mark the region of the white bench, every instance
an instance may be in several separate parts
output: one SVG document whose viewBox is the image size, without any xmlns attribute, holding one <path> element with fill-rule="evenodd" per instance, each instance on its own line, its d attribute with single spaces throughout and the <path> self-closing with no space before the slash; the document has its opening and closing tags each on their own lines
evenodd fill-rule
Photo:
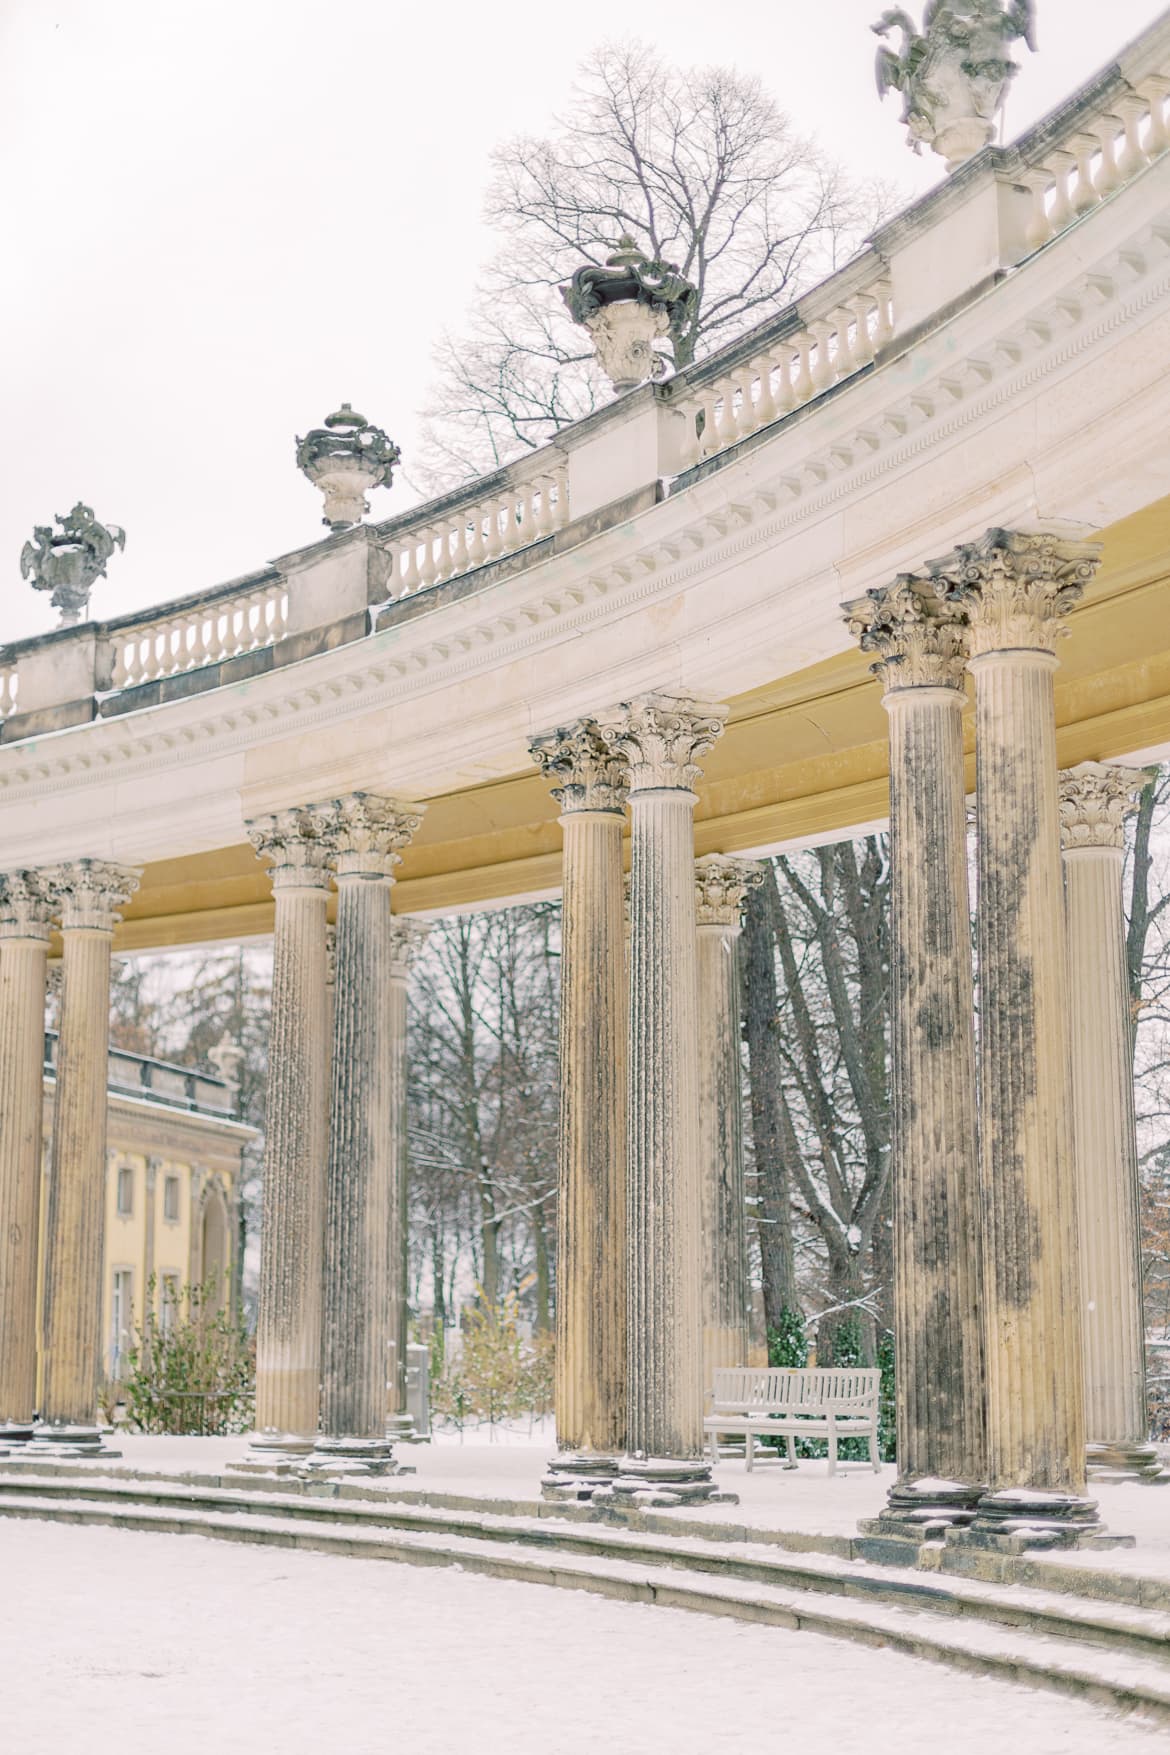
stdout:
<svg viewBox="0 0 1170 1755">
<path fill-rule="evenodd" d="M 752 1470 L 755 1437 L 785 1437 L 789 1467 L 796 1467 L 795 1438 L 802 1437 L 828 1440 L 828 1474 L 835 1474 L 840 1437 L 866 1437 L 873 1470 L 881 1469 L 878 1441 L 880 1371 L 876 1368 L 781 1369 L 735 1368 L 715 1370 L 710 1413 L 703 1419 L 713 1461 L 718 1461 L 718 1435 L 744 1435 L 747 1470 Z"/>
</svg>

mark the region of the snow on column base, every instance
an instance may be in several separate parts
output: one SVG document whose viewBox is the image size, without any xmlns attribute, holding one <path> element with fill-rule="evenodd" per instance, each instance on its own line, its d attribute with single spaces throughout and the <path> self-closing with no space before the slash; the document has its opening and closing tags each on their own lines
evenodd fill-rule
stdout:
<svg viewBox="0 0 1170 1755">
<path fill-rule="evenodd" d="M 1071 1548 L 1091 1550 L 1134 1547 L 1135 1538 L 1109 1534 L 1101 1524 L 1096 1501 L 1070 1493 L 1026 1488 L 1007 1488 L 983 1494 L 972 1525 L 947 1531 L 947 1546 L 992 1549 L 1012 1555 L 1036 1548 Z"/>
<path fill-rule="evenodd" d="M 899 1481 L 890 1489 L 887 1506 L 874 1518 L 862 1520 L 858 1525 L 863 1537 L 872 1538 L 866 1550 L 866 1558 L 880 1558 L 879 1554 L 868 1552 L 874 1543 L 894 1544 L 889 1557 L 912 1564 L 923 1542 L 939 1542 L 945 1539 L 948 1530 L 969 1525 L 975 1517 L 977 1507 L 986 1490 L 985 1486 L 935 1478 L 919 1478 L 911 1481 Z"/>
<path fill-rule="evenodd" d="M 391 1444 L 388 1439 L 365 1439 L 325 1436 L 318 1439 L 311 1454 L 302 1460 L 298 1471 L 305 1479 L 352 1476 L 373 1477 L 416 1472 L 413 1468 L 404 1468 L 395 1461 Z"/>
<path fill-rule="evenodd" d="M 545 1501 L 588 1502 L 599 1489 L 611 1486 L 619 1471 L 619 1460 L 611 1454 L 576 1451 L 564 1451 L 557 1454 L 548 1464 L 548 1472 L 541 1482 L 541 1496 Z"/>
<path fill-rule="evenodd" d="M 228 1473 L 263 1474 L 286 1476 L 302 1465 L 305 1459 L 312 1451 L 316 1439 L 302 1435 L 267 1429 L 250 1433 L 247 1450 L 242 1458 L 228 1465 Z"/>
<path fill-rule="evenodd" d="M 65 1425 L 53 1425 L 37 1423 L 30 1441 L 9 1450 L 9 1460 L 27 1460 L 31 1462 L 47 1460 L 60 1460 L 73 1461 L 93 1457 L 109 1459 L 122 1457 L 121 1451 L 105 1443 L 105 1436 L 97 1426 Z"/>
<path fill-rule="evenodd" d="M 35 1422 L 8 1421 L 0 1424 L 0 1447 L 6 1450 L 27 1443 L 33 1438 L 35 1431 Z"/>
<path fill-rule="evenodd" d="M 618 1510 L 651 1507 L 671 1507 L 700 1503 L 738 1504 L 738 1496 L 721 1491 L 711 1477 L 710 1463 L 704 1458 L 687 1459 L 655 1458 L 637 1454 L 620 1458 L 617 1474 L 610 1483 L 594 1490 L 592 1503 Z"/>
<path fill-rule="evenodd" d="M 1155 1446 L 1135 1441 L 1131 1443 L 1089 1443 L 1086 1452 L 1087 1474 L 1091 1482 L 1120 1483 L 1128 1481 L 1163 1482 L 1170 1483 L 1170 1472 L 1164 1472 Z M 4 1430 L 0 1427 L 0 1442 L 4 1442 Z"/>
</svg>

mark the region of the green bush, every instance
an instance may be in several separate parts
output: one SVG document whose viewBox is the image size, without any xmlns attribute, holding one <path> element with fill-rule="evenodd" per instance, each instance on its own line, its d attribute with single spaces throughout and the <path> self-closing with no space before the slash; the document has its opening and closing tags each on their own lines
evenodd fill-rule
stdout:
<svg viewBox="0 0 1170 1755">
<path fill-rule="evenodd" d="M 808 1340 L 803 1318 L 798 1311 L 785 1307 L 781 1312 L 779 1326 L 768 1330 L 767 1338 L 769 1366 L 780 1368 L 804 1368 L 808 1363 Z"/>
<path fill-rule="evenodd" d="M 217 1308 L 217 1289 L 212 1282 L 184 1288 L 177 1307 L 161 1317 L 155 1307 L 155 1276 L 148 1281 L 148 1308 L 128 1354 L 128 1371 L 121 1385 L 130 1426 L 143 1433 L 181 1435 L 225 1435 L 249 1430 L 252 1422 L 255 1375 L 254 1347 L 241 1318 L 225 1308 Z"/>
<path fill-rule="evenodd" d="M 511 1292 L 495 1306 L 482 1302 L 464 1318 L 462 1353 L 458 1361 L 449 1361 L 432 1386 L 432 1413 L 461 1429 L 471 1419 L 489 1422 L 540 1417 L 552 1411 L 553 1395 L 554 1342 L 551 1333 L 539 1333 L 527 1339 L 520 1333 L 518 1299 Z"/>
</svg>

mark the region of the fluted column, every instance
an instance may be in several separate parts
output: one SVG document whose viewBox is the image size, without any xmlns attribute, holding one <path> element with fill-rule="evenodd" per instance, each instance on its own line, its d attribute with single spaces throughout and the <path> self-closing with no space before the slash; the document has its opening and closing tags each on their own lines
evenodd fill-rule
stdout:
<svg viewBox="0 0 1170 1755">
<path fill-rule="evenodd" d="M 892 1037 L 892 1159 L 898 1476 L 879 1526 L 890 1530 L 969 1521 L 986 1479 L 986 1423 L 981 1298 L 982 1274 L 970 905 L 968 892 L 963 733 L 965 647 L 962 614 L 923 582 L 905 576 L 845 608 L 849 624 L 865 651 L 873 654 L 889 723 Z"/>
<path fill-rule="evenodd" d="M 247 823 L 248 836 L 259 857 L 270 862 L 274 899 L 273 967 L 266 1114 L 263 1215 L 256 1348 L 256 1420 L 249 1454 L 257 1462 L 307 1453 L 318 1435 L 323 1251 L 328 1120 L 329 1024 L 326 979 L 326 910 L 331 884 L 331 818 L 327 807 L 291 808 Z"/>
<path fill-rule="evenodd" d="M 36 871 L 21 871 L 0 875 L 0 1448 L 31 1438 L 36 1389 L 37 1321 L 37 1276 L 42 1168 L 44 1025 L 47 953 L 55 902 L 52 886 Z"/>
<path fill-rule="evenodd" d="M 390 1434 L 411 1431 L 412 1423 L 406 1405 L 406 1372 L 408 1333 L 408 1213 L 407 1020 L 409 975 L 430 931 L 429 923 L 406 916 L 392 916 L 390 931 L 389 1027 L 391 1048 L 391 1120 L 393 1187 L 391 1193 L 390 1273 L 388 1285 L 391 1331 L 387 1413 Z"/>
<path fill-rule="evenodd" d="M 573 1482 L 612 1476 L 626 1437 L 627 1312 L 626 1223 L 626 984 L 622 871 L 625 769 L 590 720 L 581 720 L 534 740 L 530 748 L 562 809 L 563 860 L 560 1049 L 560 1108 L 557 1261 L 555 1410 L 558 1450 L 546 1488 L 548 1496 L 574 1495 Z"/>
<path fill-rule="evenodd" d="M 649 1478 L 683 1499 L 710 1492 L 709 1468 L 703 1460 L 701 1177 L 699 1122 L 698 958 L 692 821 L 697 758 L 711 748 L 722 731 L 726 710 L 688 699 L 652 694 L 630 702 L 600 721 L 604 738 L 628 762 L 632 827 L 627 1235 L 629 1413 L 627 1479 Z"/>
<path fill-rule="evenodd" d="M 318 1466 L 380 1472 L 392 1466 L 386 1423 L 391 1314 L 388 1296 L 394 1193 L 393 1079 L 394 1069 L 389 992 L 392 959 L 390 893 L 393 868 L 422 817 L 420 811 L 392 800 L 358 793 L 336 801 L 329 812 L 337 888 L 334 1018 L 325 1246 L 321 1429 L 313 1460 Z"/>
<path fill-rule="evenodd" d="M 85 859 L 54 868 L 49 877 L 59 897 L 64 950 L 56 1093 L 45 1240 L 42 1422 L 25 1454 L 101 1454 L 104 1448 L 94 1419 L 101 1360 L 106 1193 L 107 1091 L 111 945 L 118 909 L 137 889 L 140 872 L 125 866 Z"/>
<path fill-rule="evenodd" d="M 742 927 L 742 905 L 748 889 L 763 880 L 759 863 L 713 853 L 695 861 L 698 944 L 699 1131 L 702 1188 L 701 1202 L 704 1396 L 711 1389 L 714 1369 L 747 1365 L 750 1345 L 750 1293 L 747 1253 L 741 1073 L 741 1002 L 738 945 Z"/>
<path fill-rule="evenodd" d="M 1059 775 L 1067 914 L 1076 1178 L 1081 1237 L 1082 1302 L 1085 1348 L 1085 1407 L 1089 1470 L 1094 1478 L 1151 1478 L 1159 1473 L 1158 1455 L 1150 1444 L 1145 1375 L 1138 1169 L 1123 895 L 1124 824 L 1149 776 L 1140 770 L 1088 762 Z"/>
<path fill-rule="evenodd" d="M 1098 565 L 1096 547 L 1048 535 L 992 531 L 978 543 L 965 545 L 932 569 L 940 587 L 967 612 L 976 698 L 981 1087 L 981 1178 L 985 1227 L 989 1492 L 980 1503 L 976 1528 L 990 1533 L 1020 1519 L 1071 1526 L 1096 1523 L 1096 1507 L 1084 1498 L 1085 1462 L 1081 1288 L 1073 1160 L 1067 967 L 1055 738 L 1054 675 L 1064 616 Z"/>
</svg>

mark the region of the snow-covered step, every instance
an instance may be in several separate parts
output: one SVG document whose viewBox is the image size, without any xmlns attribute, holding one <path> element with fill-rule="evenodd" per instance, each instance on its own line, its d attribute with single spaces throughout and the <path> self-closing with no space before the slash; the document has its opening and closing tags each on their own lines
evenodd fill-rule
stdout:
<svg viewBox="0 0 1170 1755">
<path fill-rule="evenodd" d="M 1037 1631 L 1043 1606 L 1018 1603 L 1019 1622 L 976 1618 L 953 1601 L 904 1596 L 904 1605 L 872 1594 L 830 1595 L 790 1581 L 766 1583 L 721 1572 L 687 1577 L 679 1553 L 666 1565 L 633 1550 L 626 1554 L 569 1552 L 558 1548 L 538 1556 L 521 1555 L 496 1532 L 474 1536 L 433 1529 L 390 1528 L 366 1517 L 333 1518 L 327 1509 L 268 1505 L 261 1514 L 236 1497 L 230 1507 L 199 1509 L 176 1493 L 169 1503 L 142 1503 L 121 1492 L 86 1498 L 34 1492 L 32 1481 L 19 1493 L 0 1492 L 0 1515 L 181 1533 L 423 1565 L 459 1566 L 467 1571 L 831 1635 L 898 1650 L 979 1673 L 994 1674 L 1136 1710 L 1170 1722 L 1170 1669 L 1161 1657 Z"/>
</svg>

